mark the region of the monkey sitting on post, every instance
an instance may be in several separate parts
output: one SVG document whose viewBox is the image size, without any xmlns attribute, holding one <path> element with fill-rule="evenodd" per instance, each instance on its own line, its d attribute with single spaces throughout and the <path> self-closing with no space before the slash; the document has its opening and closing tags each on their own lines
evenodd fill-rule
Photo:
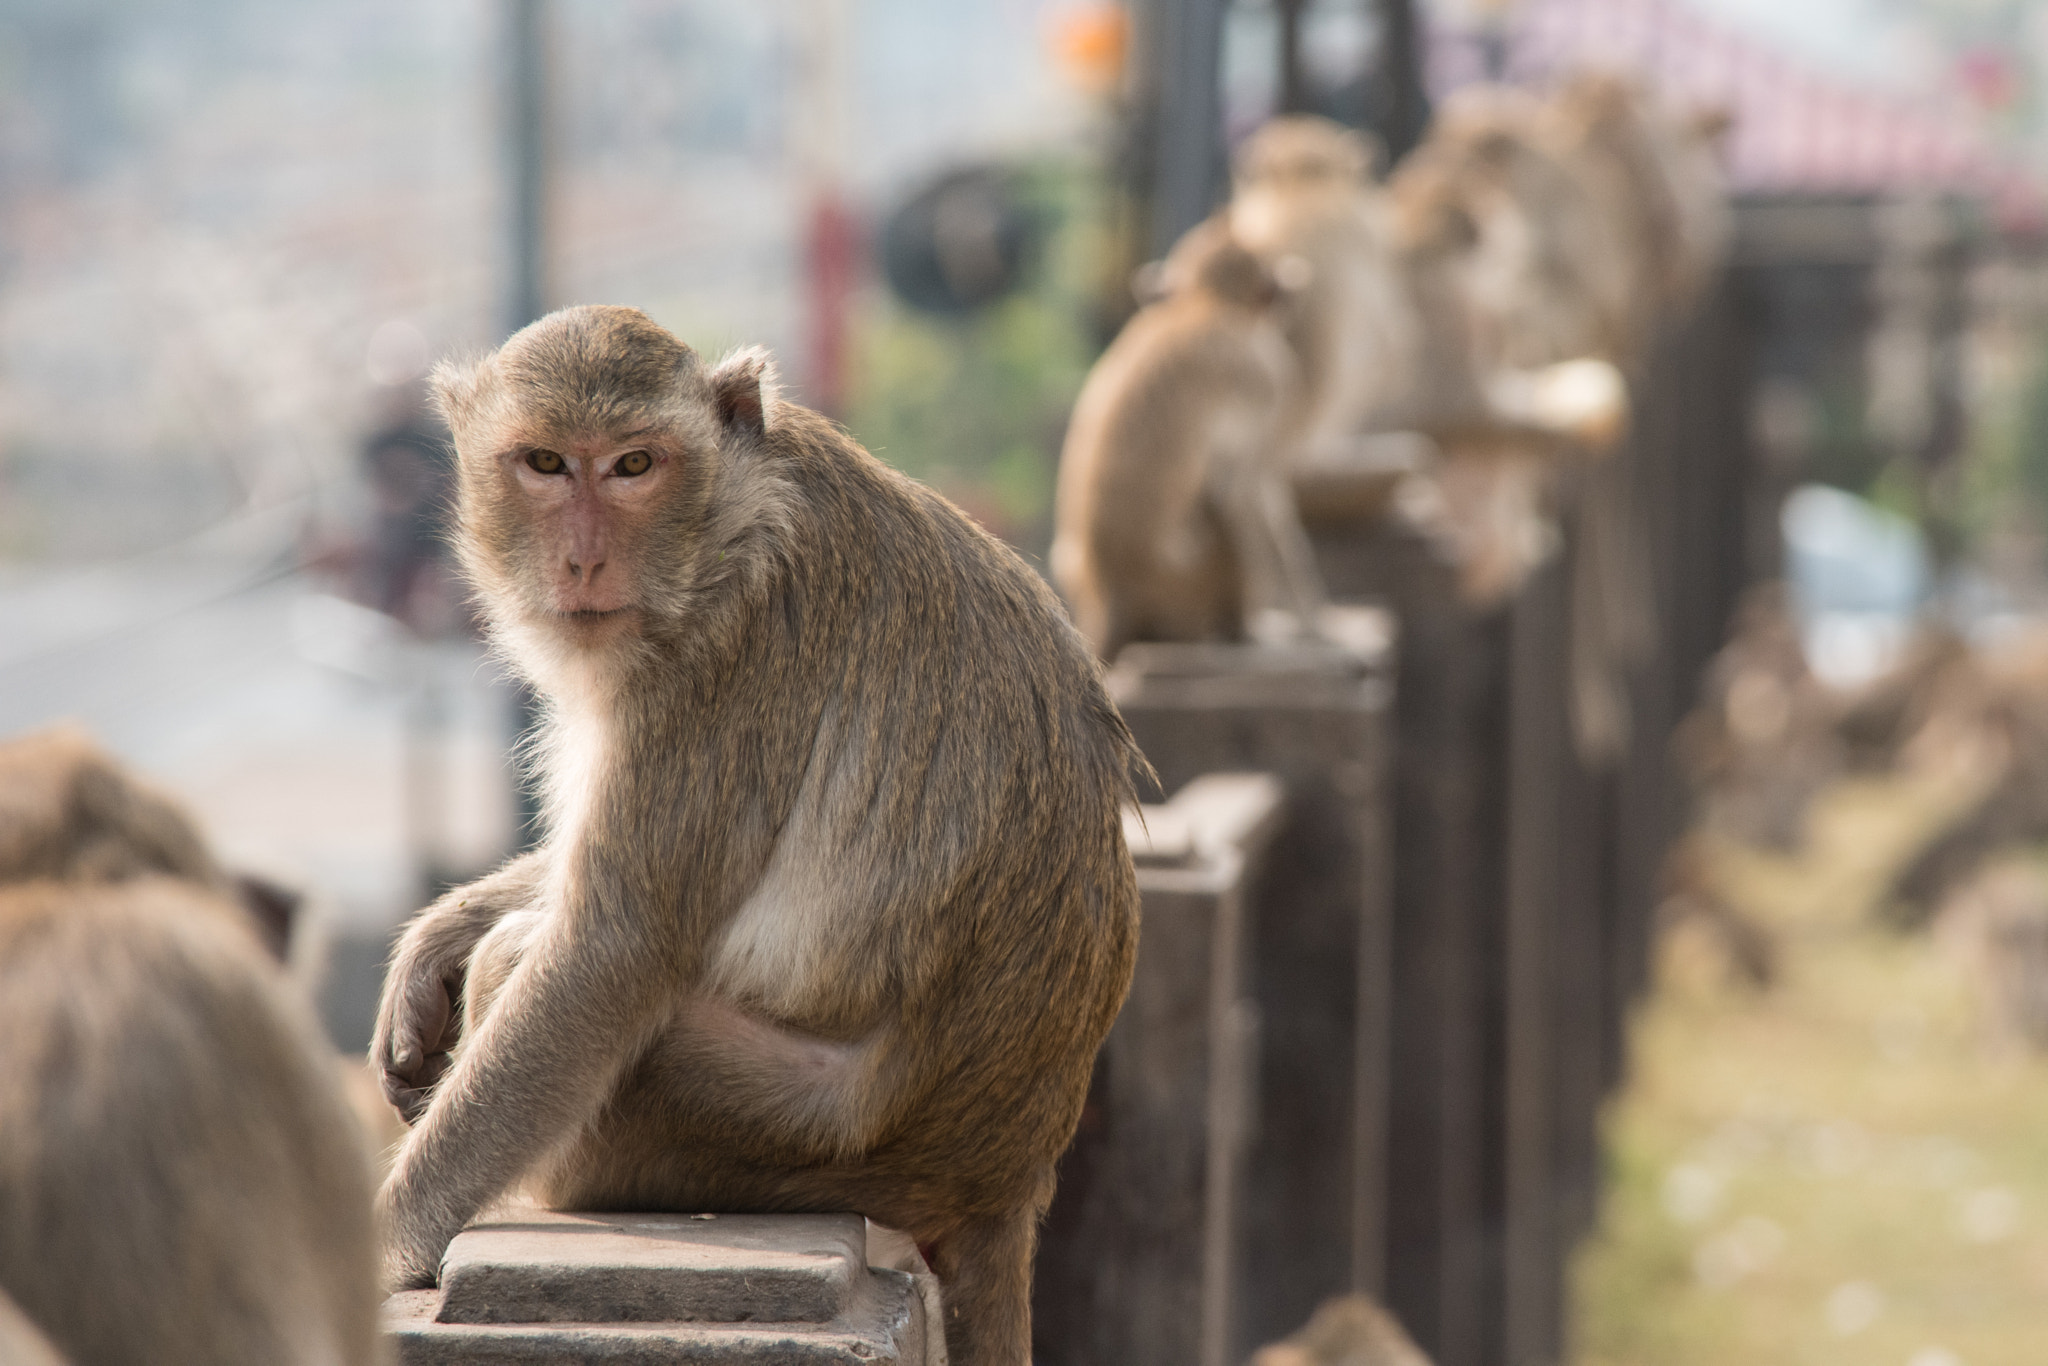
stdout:
<svg viewBox="0 0 2048 1366">
<path fill-rule="evenodd" d="M 1232 238 L 1227 220 L 1219 215 L 1189 231 L 1166 258 L 1161 275 L 1164 296 L 1135 315 L 1091 370 L 1074 407 L 1060 463 L 1052 567 L 1083 634 L 1106 661 L 1132 640 L 1236 639 L 1249 623 L 1301 634 L 1313 632 L 1325 595 L 1290 484 L 1292 449 L 1300 437 L 1299 371 L 1273 311 L 1283 292 L 1276 275 Z"/>
<path fill-rule="evenodd" d="M 448 1242 L 482 1206 L 517 1186 L 554 1208 L 795 1211 L 854 1210 L 915 1237 L 943 1283 L 946 1343 L 956 1366 L 1022 1366 L 1029 1358 L 1029 1280 L 1035 1228 L 1134 963 L 1137 895 L 1119 818 L 1141 759 L 1057 601 L 1027 565 L 937 495 L 887 468 L 820 416 L 777 399 L 764 352 L 741 352 L 714 368 L 636 309 L 582 306 L 546 316 L 475 365 L 443 365 L 434 383 L 458 450 L 457 549 L 501 649 L 547 702 L 538 754 L 547 831 L 539 848 L 431 906 L 403 936 L 386 982 L 373 1049 L 391 1099 L 416 1123 L 380 1196 L 391 1284 L 431 1285 Z"/>
</svg>

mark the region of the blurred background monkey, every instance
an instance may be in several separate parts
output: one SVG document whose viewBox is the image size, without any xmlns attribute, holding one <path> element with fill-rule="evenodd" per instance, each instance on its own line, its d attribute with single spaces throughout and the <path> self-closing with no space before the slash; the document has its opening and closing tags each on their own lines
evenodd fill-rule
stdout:
<svg viewBox="0 0 2048 1366">
<path fill-rule="evenodd" d="M 380 1361 L 369 1160 L 309 1006 L 252 936 L 236 905 L 187 881 L 146 875 L 115 883 L 32 881 L 0 889 L 0 1287 L 71 1362 L 246 1366 L 357 1364 Z"/>
<path fill-rule="evenodd" d="M 1292 453 L 1301 436 L 1301 374 L 1275 311 L 1283 292 L 1279 277 L 1232 237 L 1228 220 L 1219 215 L 1190 231 L 1169 254 L 1160 277 L 1165 295 L 1132 318 L 1091 371 L 1075 404 L 1060 462 L 1051 566 L 1083 634 L 1106 661 L 1132 640 L 1237 639 L 1254 625 L 1258 634 L 1312 633 L 1325 596 L 1291 486 Z"/>
<path fill-rule="evenodd" d="M 1302 1329 L 1280 1342 L 1265 1346 L 1254 1354 L 1248 1366 L 1431 1366 L 1429 1357 L 1419 1349 L 1397 1319 L 1373 1299 L 1360 1293 L 1325 1300 Z"/>
<path fill-rule="evenodd" d="M 62 725 L 0 741 L 0 885 L 43 878 L 90 883 L 118 882 L 149 874 L 174 877 L 237 902 L 249 918 L 250 927 L 276 958 L 310 974 L 318 945 L 298 894 L 266 879 L 231 872 L 215 858 L 193 820 L 173 798 L 127 771 L 77 726 Z"/>
<path fill-rule="evenodd" d="M 1137 890 L 1119 819 L 1139 757 L 1058 603 L 1028 566 L 934 493 L 887 469 L 819 415 L 776 400 L 764 353 L 743 352 L 714 369 L 635 309 L 573 308 L 543 318 L 476 365 L 443 367 L 435 382 L 459 452 L 458 547 L 501 649 L 548 700 L 540 750 L 548 830 L 540 849 L 433 905 L 404 936 L 386 982 L 374 1049 L 392 1099 L 418 1121 L 382 1193 L 391 1281 L 431 1284 L 448 1241 L 486 1203 L 518 1184 L 556 1208 L 856 1210 L 916 1238 L 944 1284 L 946 1343 L 956 1366 L 1028 1362 L 1030 1266 L 1037 1222 L 1082 1106 L 1096 1052 L 1127 990 L 1135 950 Z"/>
</svg>

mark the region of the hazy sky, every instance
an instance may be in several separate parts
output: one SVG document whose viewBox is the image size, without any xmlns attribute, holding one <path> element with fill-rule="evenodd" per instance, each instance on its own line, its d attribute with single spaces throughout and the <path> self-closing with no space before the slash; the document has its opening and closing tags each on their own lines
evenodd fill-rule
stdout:
<svg viewBox="0 0 2048 1366">
<path fill-rule="evenodd" d="M 1687 0 L 1695 10 L 1719 16 L 1739 27 L 1767 38 L 1816 65 L 1893 83 L 1913 85 L 1925 80 L 1934 59 L 1922 27 L 1899 18 L 1900 7 L 1873 0 L 1717 0 Z"/>
</svg>

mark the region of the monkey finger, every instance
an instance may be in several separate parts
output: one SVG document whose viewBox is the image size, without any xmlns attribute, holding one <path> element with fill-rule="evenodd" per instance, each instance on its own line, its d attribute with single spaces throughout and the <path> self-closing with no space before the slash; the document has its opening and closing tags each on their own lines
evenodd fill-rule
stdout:
<svg viewBox="0 0 2048 1366">
<path fill-rule="evenodd" d="M 392 1079 L 386 1077 L 384 1088 L 385 1097 L 408 1127 L 415 1126 L 425 1113 L 431 1102 L 433 1091 L 429 1088 L 411 1088 L 393 1084 Z"/>
<path fill-rule="evenodd" d="M 450 986 L 439 976 L 422 976 L 414 978 L 399 994 L 387 1030 L 382 1030 L 380 1056 L 386 1067 L 410 1076 L 426 1055 L 446 1047 L 454 1013 Z"/>
<path fill-rule="evenodd" d="M 417 1066 L 403 1070 L 387 1067 L 382 1070 L 380 1078 L 381 1088 L 387 1100 L 411 1123 L 424 1111 L 434 1088 L 451 1064 L 451 1057 L 446 1051 L 424 1055 Z"/>
</svg>

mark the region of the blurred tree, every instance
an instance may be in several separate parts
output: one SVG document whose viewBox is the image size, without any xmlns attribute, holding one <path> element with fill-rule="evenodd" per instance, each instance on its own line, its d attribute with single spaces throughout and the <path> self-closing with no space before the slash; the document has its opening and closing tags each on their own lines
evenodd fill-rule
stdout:
<svg viewBox="0 0 2048 1366">
<path fill-rule="evenodd" d="M 994 532 L 1031 554 L 1041 555 L 1049 542 L 1052 481 L 1069 407 L 1096 352 L 1092 322 L 1101 255 L 1108 250 L 1107 191 L 1099 171 L 1081 161 L 1042 163 L 1019 168 L 1013 183 L 1045 233 L 1045 248 L 1025 266 L 1019 289 L 990 303 L 950 316 L 914 311 L 880 289 L 868 293 L 856 321 L 848 427 L 876 456 L 943 491 Z"/>
</svg>

